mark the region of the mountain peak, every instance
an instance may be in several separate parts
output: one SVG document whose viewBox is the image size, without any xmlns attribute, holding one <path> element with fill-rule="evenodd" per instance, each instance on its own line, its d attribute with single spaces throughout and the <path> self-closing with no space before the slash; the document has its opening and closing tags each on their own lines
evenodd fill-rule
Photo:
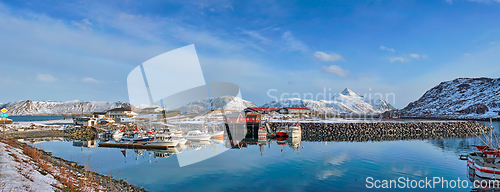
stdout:
<svg viewBox="0 0 500 192">
<path fill-rule="evenodd" d="M 348 88 L 345 88 L 341 93 L 342 95 L 351 96 L 359 96 L 358 94 Z"/>
</svg>

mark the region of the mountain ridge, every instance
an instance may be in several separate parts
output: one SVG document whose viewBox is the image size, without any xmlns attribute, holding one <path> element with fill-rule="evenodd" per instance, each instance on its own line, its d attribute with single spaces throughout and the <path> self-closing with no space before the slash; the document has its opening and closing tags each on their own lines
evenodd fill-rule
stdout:
<svg viewBox="0 0 500 192">
<path fill-rule="evenodd" d="M 407 106 L 400 111 L 401 116 L 416 117 L 452 118 L 466 119 L 475 118 L 488 118 L 492 117 L 496 118 L 500 117 L 499 113 L 500 109 L 500 78 L 495 79 L 491 78 L 482 77 L 480 78 L 457 78 L 453 80 L 442 82 L 427 91 L 417 100 L 408 104 Z"/>
</svg>

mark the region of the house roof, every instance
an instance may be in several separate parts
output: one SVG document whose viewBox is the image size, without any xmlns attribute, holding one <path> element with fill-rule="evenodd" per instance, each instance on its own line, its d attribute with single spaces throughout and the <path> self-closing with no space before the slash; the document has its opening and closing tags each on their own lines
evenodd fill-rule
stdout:
<svg viewBox="0 0 500 192">
<path fill-rule="evenodd" d="M 247 110 L 256 111 L 275 111 L 279 109 L 280 108 L 272 107 L 264 107 L 266 108 L 262 107 L 248 107 Z"/>
<path fill-rule="evenodd" d="M 132 111 L 130 106 L 126 107 L 115 108 L 110 110 L 108 110 L 108 112 L 113 111 Z"/>
<path fill-rule="evenodd" d="M 311 110 L 309 108 L 305 108 L 293 107 L 282 107 L 288 109 L 292 109 L 305 110 Z"/>
</svg>

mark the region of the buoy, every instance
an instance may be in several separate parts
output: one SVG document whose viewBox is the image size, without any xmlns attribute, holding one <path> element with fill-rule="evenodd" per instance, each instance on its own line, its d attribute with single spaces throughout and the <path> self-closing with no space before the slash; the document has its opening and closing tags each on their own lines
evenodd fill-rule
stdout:
<svg viewBox="0 0 500 192">
<path fill-rule="evenodd" d="M 304 149 L 304 146 L 301 147 Z"/>
</svg>

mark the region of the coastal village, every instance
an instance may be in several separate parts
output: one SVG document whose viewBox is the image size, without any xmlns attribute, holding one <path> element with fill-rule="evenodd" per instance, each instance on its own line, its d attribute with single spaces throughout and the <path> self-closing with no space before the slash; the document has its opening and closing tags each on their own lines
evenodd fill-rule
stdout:
<svg viewBox="0 0 500 192">
<path fill-rule="evenodd" d="M 303 142 L 373 142 L 407 140 L 423 140 L 449 138 L 467 138 L 481 136 L 493 128 L 477 121 L 467 119 L 475 116 L 468 115 L 456 120 L 441 120 L 437 118 L 416 118 L 408 115 L 407 110 L 387 109 L 381 113 L 356 114 L 350 113 L 324 113 L 325 110 L 296 106 L 248 106 L 239 110 L 226 110 L 211 107 L 205 112 L 189 112 L 178 110 L 166 110 L 158 106 L 148 106 L 137 108 L 130 105 L 118 106 L 107 110 L 91 111 L 81 108 L 81 113 L 71 113 L 48 116 L 34 115 L 21 117 L 59 117 L 40 121 L 14 121 L 8 118 L 8 109 L 4 108 L 2 135 L 4 139 L 0 147 L 8 152 L 1 157 L 10 164 L 12 179 L 21 178 L 25 184 L 20 184 L 12 181 L 12 186 L 3 186 L 8 189 L 25 186 L 26 191 L 33 185 L 43 186 L 47 189 L 81 187 L 91 191 L 114 189 L 129 191 L 144 190 L 115 179 L 112 175 L 108 176 L 86 171 L 84 167 L 74 162 L 54 157 L 32 145 L 48 140 L 71 142 L 73 147 L 88 148 L 119 148 L 126 160 L 128 154 L 127 150 L 133 150 L 136 160 L 149 154 L 149 159 L 161 159 L 195 153 L 206 148 L 213 148 L 215 156 L 216 144 L 228 150 L 240 150 L 253 147 L 259 147 L 260 155 L 266 155 L 266 147 L 270 147 L 273 142 L 282 147 L 281 152 L 285 154 L 287 145 L 294 153 L 304 149 Z M 468 113 L 481 114 L 494 114 L 483 108 L 469 109 Z M 466 159 L 473 158 L 470 162 L 480 163 L 481 159 L 476 154 L 462 156 Z M 53 168 L 49 168 L 46 164 L 55 167 L 55 163 L 62 165 L 59 169 L 66 170 L 65 177 Z M 358 94 L 346 89 L 345 94 L 359 98 Z M 42 170 L 31 175 L 25 173 L 35 169 Z M 51 175 L 52 180 L 45 179 L 43 174 Z M 486 154 L 491 148 L 481 148 Z M 16 170 L 12 166 L 24 167 Z M 29 166 L 22 164 L 27 161 Z"/>
</svg>

